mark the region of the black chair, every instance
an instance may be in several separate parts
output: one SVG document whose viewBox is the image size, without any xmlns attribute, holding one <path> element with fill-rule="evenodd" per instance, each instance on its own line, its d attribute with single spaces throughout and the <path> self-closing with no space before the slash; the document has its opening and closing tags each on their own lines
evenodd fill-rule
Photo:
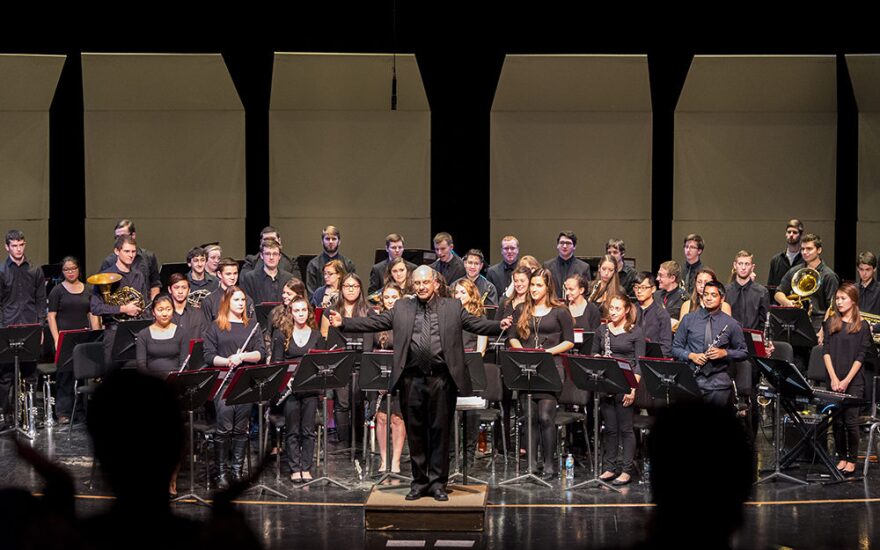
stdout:
<svg viewBox="0 0 880 550">
<path fill-rule="evenodd" d="M 504 427 L 504 419 L 505 413 L 502 402 L 503 394 L 501 374 L 500 367 L 496 364 L 484 363 L 487 386 L 481 397 L 487 401 L 488 408 L 475 411 L 480 425 L 488 427 L 492 443 L 492 449 L 491 462 L 493 471 L 497 454 L 495 442 L 495 430 L 496 422 L 500 424 L 502 448 L 505 464 L 507 463 L 508 448 L 506 431 Z M 497 404 L 497 408 L 492 406 Z"/>
<path fill-rule="evenodd" d="M 794 355 L 792 346 L 788 342 L 780 341 L 773 341 L 774 346 L 774 350 L 771 356 L 771 358 L 783 360 L 794 363 Z"/>
<path fill-rule="evenodd" d="M 820 384 L 824 387 L 827 381 L 827 373 L 824 361 L 824 347 L 821 345 L 817 345 L 812 348 L 809 361 L 806 378 L 810 381 Z"/>
<path fill-rule="evenodd" d="M 76 411 L 79 396 L 83 396 L 84 404 L 87 410 L 89 397 L 94 393 L 98 386 L 97 380 L 109 373 L 111 368 L 105 365 L 104 358 L 104 344 L 100 342 L 79 344 L 75 347 L 73 353 L 74 393 L 74 401 L 72 410 Z M 70 418 L 68 433 L 68 440 L 70 440 L 72 431 L 75 421 L 75 415 Z M 80 386 L 81 380 L 86 382 Z"/>
<path fill-rule="evenodd" d="M 565 445 L 568 427 L 577 423 L 581 423 L 589 456 L 592 453 L 587 426 L 587 406 L 590 401 L 592 392 L 581 390 L 575 387 L 574 383 L 570 378 L 566 377 L 557 403 L 564 408 L 573 408 L 577 406 L 584 412 L 569 410 L 558 410 L 555 422 L 557 429 L 557 456 L 565 457 Z"/>
</svg>

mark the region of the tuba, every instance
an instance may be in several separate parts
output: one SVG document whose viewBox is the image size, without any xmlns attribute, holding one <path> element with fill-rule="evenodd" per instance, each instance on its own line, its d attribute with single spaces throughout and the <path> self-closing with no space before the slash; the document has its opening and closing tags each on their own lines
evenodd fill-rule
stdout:
<svg viewBox="0 0 880 550">
<path fill-rule="evenodd" d="M 110 290 L 113 284 L 121 280 L 122 276 L 117 273 L 101 273 L 87 277 L 87 283 L 99 287 L 105 303 L 109 305 L 120 306 L 128 304 L 135 304 L 141 311 L 145 310 L 147 305 L 144 297 L 142 293 L 130 286 L 124 286 L 119 288 L 113 292 Z M 122 314 L 112 316 L 116 321 L 123 321 L 129 319 L 129 316 Z"/>
<path fill-rule="evenodd" d="M 806 309 L 809 316 L 812 312 L 812 304 L 807 298 L 817 292 L 820 288 L 822 281 L 821 276 L 817 270 L 805 267 L 796 272 L 793 277 L 791 283 L 793 293 L 786 298 L 794 303 L 794 307 L 804 308 L 804 302 L 808 303 Z"/>
</svg>

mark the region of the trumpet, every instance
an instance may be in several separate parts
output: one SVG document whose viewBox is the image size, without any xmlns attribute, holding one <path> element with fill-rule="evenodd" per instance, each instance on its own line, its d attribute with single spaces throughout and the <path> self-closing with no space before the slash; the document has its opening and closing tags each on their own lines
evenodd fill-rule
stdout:
<svg viewBox="0 0 880 550">
<path fill-rule="evenodd" d="M 27 436 L 32 439 L 36 436 L 36 424 L 37 408 L 35 404 L 35 394 L 33 384 L 27 382 L 26 378 L 19 373 L 19 393 L 18 397 L 19 401 L 19 410 L 20 418 L 16 419 L 22 431 L 26 432 Z"/>
</svg>

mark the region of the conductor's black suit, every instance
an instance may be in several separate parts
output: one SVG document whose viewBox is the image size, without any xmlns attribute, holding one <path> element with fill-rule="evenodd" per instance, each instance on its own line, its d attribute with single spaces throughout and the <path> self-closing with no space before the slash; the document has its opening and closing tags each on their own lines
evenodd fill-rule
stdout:
<svg viewBox="0 0 880 550">
<path fill-rule="evenodd" d="M 358 332 L 372 332 L 393 330 L 394 358 L 392 373 L 392 387 L 399 390 L 401 407 L 405 422 L 411 458 L 413 479 L 412 488 L 427 496 L 439 489 L 445 490 L 449 471 L 449 436 L 455 409 L 457 395 L 470 395 L 471 383 L 466 369 L 462 335 L 463 330 L 482 335 L 497 335 L 501 333 L 500 323 L 476 317 L 464 311 L 458 300 L 433 295 L 426 303 L 418 298 L 398 300 L 393 308 L 375 316 L 343 319 L 343 331 Z"/>
</svg>

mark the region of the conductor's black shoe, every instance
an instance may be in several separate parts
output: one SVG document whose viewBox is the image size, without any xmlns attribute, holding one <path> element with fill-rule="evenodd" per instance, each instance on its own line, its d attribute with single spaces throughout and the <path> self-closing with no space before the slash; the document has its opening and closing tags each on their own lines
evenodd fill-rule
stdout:
<svg viewBox="0 0 880 550">
<path fill-rule="evenodd" d="M 405 500 L 410 501 L 417 500 L 423 496 L 424 496 L 421 490 L 413 488 L 409 492 L 405 497 Z"/>
<path fill-rule="evenodd" d="M 433 498 L 438 501 L 448 501 L 449 499 L 447 492 L 443 489 L 435 489 L 432 494 Z"/>
</svg>

